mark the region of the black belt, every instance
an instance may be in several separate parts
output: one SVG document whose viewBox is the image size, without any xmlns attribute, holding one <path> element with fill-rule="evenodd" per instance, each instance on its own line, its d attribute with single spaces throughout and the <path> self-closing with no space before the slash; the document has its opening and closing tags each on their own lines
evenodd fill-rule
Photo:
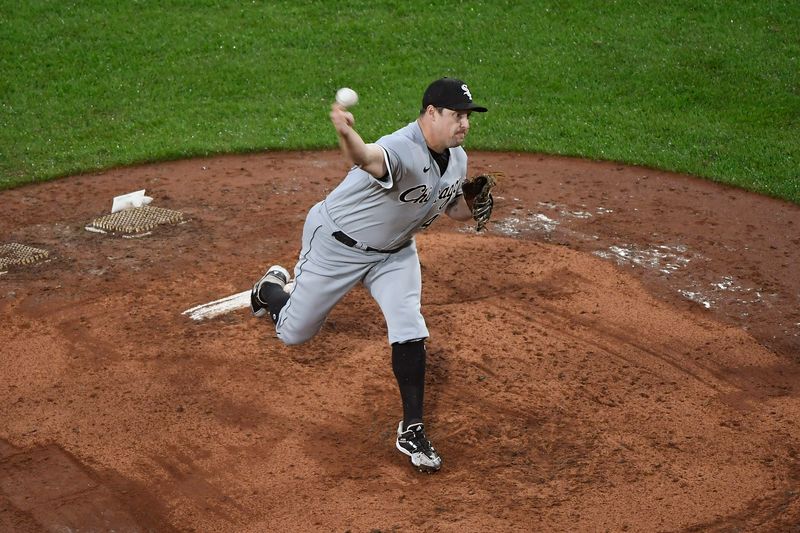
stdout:
<svg viewBox="0 0 800 533">
<path fill-rule="evenodd" d="M 359 243 L 357 241 L 341 231 L 337 231 L 331 234 L 336 240 L 349 247 L 353 247 L 371 252 L 388 253 L 390 254 L 398 252 L 410 244 L 410 240 L 396 248 L 386 250 L 382 250 L 370 247 L 363 247 L 355 246 Z"/>
</svg>

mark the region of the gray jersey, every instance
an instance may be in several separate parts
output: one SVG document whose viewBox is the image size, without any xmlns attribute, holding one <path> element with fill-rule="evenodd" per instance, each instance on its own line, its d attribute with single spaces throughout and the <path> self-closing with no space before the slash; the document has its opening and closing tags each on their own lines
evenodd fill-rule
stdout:
<svg viewBox="0 0 800 533">
<path fill-rule="evenodd" d="M 324 201 L 324 211 L 335 229 L 342 231 L 358 242 L 377 249 L 390 249 L 401 245 L 406 242 L 417 232 L 427 227 L 437 218 L 462 194 L 461 185 L 466 176 L 467 164 L 467 153 L 460 147 L 451 148 L 449 162 L 443 176 L 429 151 L 419 124 L 415 121 L 403 128 L 378 140 L 377 144 L 384 149 L 389 179 L 379 180 L 357 167 L 353 168 L 339 186 L 334 189 Z"/>
</svg>

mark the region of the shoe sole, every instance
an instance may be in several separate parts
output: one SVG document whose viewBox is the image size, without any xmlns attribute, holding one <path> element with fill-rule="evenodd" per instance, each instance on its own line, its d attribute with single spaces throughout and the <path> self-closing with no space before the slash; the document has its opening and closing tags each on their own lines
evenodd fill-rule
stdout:
<svg viewBox="0 0 800 533">
<path fill-rule="evenodd" d="M 267 272 L 256 285 L 263 285 L 263 283 L 272 283 L 280 285 L 282 288 L 291 281 L 291 275 L 286 269 L 279 265 L 274 265 L 269 268 Z M 277 272 L 284 276 L 286 280 L 285 282 L 276 276 L 272 275 L 273 272 Z"/>
<path fill-rule="evenodd" d="M 271 283 L 279 285 L 286 291 L 287 286 L 292 285 L 292 289 L 294 281 L 290 281 L 290 275 L 288 271 L 279 265 L 274 265 L 268 269 L 266 274 L 254 285 L 251 291 L 251 301 L 254 298 L 261 303 L 259 298 L 257 296 L 259 290 L 264 283 Z M 254 317 L 259 318 L 267 315 L 267 308 L 263 307 L 257 311 L 254 310 L 251 302 L 251 311 L 251 312 Z M 284 282 L 270 273 L 278 272 L 285 276 L 287 282 Z"/>
<path fill-rule="evenodd" d="M 409 457 L 409 461 L 411 465 L 421 472 L 425 473 L 430 474 L 437 472 L 441 469 L 441 462 L 438 467 L 434 467 L 426 465 L 420 464 L 414 464 L 412 455 L 408 451 L 403 448 L 396 441 L 396 447 L 400 452 Z"/>
<path fill-rule="evenodd" d="M 264 308 L 262 308 L 256 311 L 253 308 L 251 304 L 251 312 L 254 317 L 259 318 L 263 317 L 267 314 L 267 310 Z"/>
</svg>

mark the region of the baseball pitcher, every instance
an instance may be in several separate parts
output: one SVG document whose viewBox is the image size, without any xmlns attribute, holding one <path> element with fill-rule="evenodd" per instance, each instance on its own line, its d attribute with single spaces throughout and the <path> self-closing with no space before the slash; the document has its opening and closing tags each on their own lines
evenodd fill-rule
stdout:
<svg viewBox="0 0 800 533">
<path fill-rule="evenodd" d="M 254 316 L 271 315 L 279 339 L 290 345 L 306 342 L 319 331 L 332 308 L 360 281 L 379 305 L 387 323 L 393 370 L 399 387 L 404 415 L 397 428 L 396 446 L 421 472 L 439 471 L 443 461 L 424 433 L 423 408 L 427 328 L 421 312 L 421 272 L 414 236 L 444 214 L 461 221 L 475 219 L 480 230 L 492 214 L 493 200 L 491 194 L 492 179 L 467 180 L 467 154 L 461 146 L 469 130 L 471 114 L 488 110 L 474 103 L 468 85 L 459 79 L 443 78 L 432 82 L 423 94 L 421 112 L 414 122 L 367 145 L 354 128 L 354 116 L 340 101 L 332 104 L 330 115 L 343 154 L 354 165 L 341 183 L 324 199 L 311 208 L 304 224 L 301 253 L 292 278 L 286 268 L 273 265 L 251 290 L 251 305 Z"/>
</svg>

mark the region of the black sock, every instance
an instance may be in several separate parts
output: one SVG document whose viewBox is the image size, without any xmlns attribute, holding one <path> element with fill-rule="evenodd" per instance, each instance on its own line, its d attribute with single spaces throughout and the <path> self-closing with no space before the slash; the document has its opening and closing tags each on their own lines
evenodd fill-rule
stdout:
<svg viewBox="0 0 800 533">
<path fill-rule="evenodd" d="M 425 349 L 424 339 L 412 342 L 392 344 L 392 363 L 394 374 L 397 380 L 403 405 L 404 421 L 403 430 L 411 424 L 422 422 L 423 416 L 423 405 L 426 349 Z"/>
<path fill-rule="evenodd" d="M 274 323 L 277 323 L 280 312 L 290 297 L 279 285 L 272 283 L 264 283 L 261 287 L 258 296 L 261 301 L 266 303 L 271 317 Z"/>
</svg>

